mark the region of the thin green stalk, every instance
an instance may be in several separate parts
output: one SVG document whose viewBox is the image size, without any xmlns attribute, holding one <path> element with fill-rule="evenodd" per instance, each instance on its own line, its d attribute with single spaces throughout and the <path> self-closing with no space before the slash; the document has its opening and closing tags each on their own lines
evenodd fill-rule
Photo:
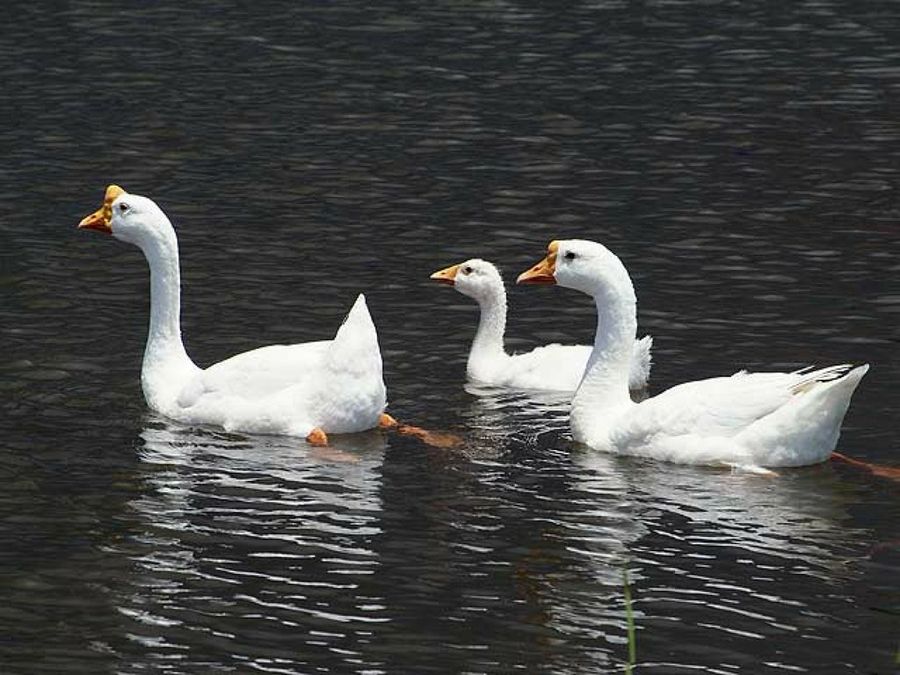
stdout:
<svg viewBox="0 0 900 675">
<path fill-rule="evenodd" d="M 626 675 L 632 675 L 634 667 L 636 663 L 636 637 L 631 595 L 627 569 L 623 569 L 624 596 L 627 626 L 628 648 L 628 661 L 625 668 Z"/>
</svg>

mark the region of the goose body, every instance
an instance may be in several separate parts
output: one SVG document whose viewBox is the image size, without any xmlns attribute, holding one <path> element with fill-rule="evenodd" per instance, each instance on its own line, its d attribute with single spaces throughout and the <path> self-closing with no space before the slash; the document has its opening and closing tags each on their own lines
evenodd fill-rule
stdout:
<svg viewBox="0 0 900 675">
<path fill-rule="evenodd" d="M 731 376 L 687 382 L 635 404 L 628 395 L 628 367 L 636 326 L 636 298 L 629 275 L 618 257 L 600 244 L 582 240 L 552 241 L 546 258 L 518 278 L 524 283 L 555 283 L 593 296 L 599 314 L 595 341 L 587 371 L 573 399 L 570 420 L 574 440 L 603 451 L 653 457 L 674 462 L 759 467 L 799 466 L 825 461 L 836 447 L 842 422 L 854 391 L 869 367 L 844 365 L 790 372 L 737 373 Z"/>
<path fill-rule="evenodd" d="M 242 353 L 201 370 L 188 356 L 182 341 L 180 326 L 180 273 L 177 236 L 164 212 L 151 200 L 110 185 L 102 208 L 81 221 L 79 227 L 99 230 L 140 247 L 149 265 L 151 278 L 150 326 L 142 364 L 141 381 L 144 398 L 151 409 L 185 423 L 213 424 L 232 431 L 324 437 L 324 433 L 346 433 L 366 430 L 378 425 L 387 402 L 382 375 L 382 361 L 376 332 L 363 295 L 359 295 L 334 339 L 289 345 L 272 345 Z"/>
<path fill-rule="evenodd" d="M 500 273 L 492 263 L 479 259 L 471 259 L 431 274 L 431 279 L 453 286 L 457 291 L 476 300 L 480 309 L 479 323 L 467 361 L 467 377 L 472 381 L 495 386 L 514 388 L 568 391 L 574 392 L 582 379 L 592 350 L 588 345 L 549 344 L 521 354 L 507 354 L 504 345 L 507 311 L 506 291 Z M 638 340 L 632 340 L 632 352 L 629 364 L 629 388 L 640 391 L 646 387 L 651 365 L 652 337 L 646 336 Z"/>
</svg>

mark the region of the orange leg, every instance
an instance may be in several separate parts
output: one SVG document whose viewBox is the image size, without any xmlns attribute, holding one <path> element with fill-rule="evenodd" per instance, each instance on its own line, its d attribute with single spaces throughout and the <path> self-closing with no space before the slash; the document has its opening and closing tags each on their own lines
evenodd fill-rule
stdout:
<svg viewBox="0 0 900 675">
<path fill-rule="evenodd" d="M 435 432 L 431 432 L 416 426 L 404 424 L 400 424 L 394 417 L 386 413 L 381 413 L 378 423 L 378 428 L 384 430 L 395 430 L 398 434 L 413 436 L 432 446 L 442 448 L 449 448 L 458 446 L 462 443 L 462 439 L 454 434 Z"/>
<path fill-rule="evenodd" d="M 900 481 L 900 467 L 891 467 L 872 464 L 849 457 L 841 453 L 833 452 L 831 456 L 831 460 L 839 461 L 869 472 L 874 475 Z"/>
<path fill-rule="evenodd" d="M 325 432 L 319 427 L 315 427 L 306 437 L 307 442 L 311 445 L 320 447 L 328 445 L 328 438 Z"/>
</svg>

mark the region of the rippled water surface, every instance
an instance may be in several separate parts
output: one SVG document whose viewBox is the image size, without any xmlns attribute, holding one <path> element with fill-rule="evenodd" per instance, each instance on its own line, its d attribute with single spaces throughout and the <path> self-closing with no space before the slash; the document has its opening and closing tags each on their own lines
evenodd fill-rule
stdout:
<svg viewBox="0 0 900 675">
<path fill-rule="evenodd" d="M 466 388 L 464 366 L 477 312 L 468 299 L 428 281 L 429 272 L 475 255 L 498 261 L 509 279 L 539 258 L 549 239 L 577 236 L 601 240 L 621 255 L 636 281 L 640 329 L 656 338 L 651 392 L 693 378 L 757 369 L 863 360 L 872 364 L 847 416 L 839 450 L 862 460 L 896 466 L 900 327 L 900 6 L 888 1 L 556 3 L 455 1 L 423 3 L 133 3 L 116 10 L 97 2 L 7 2 L 0 34 L 0 290 L 0 672 L 533 673 L 622 673 L 627 655 L 623 574 L 631 578 L 639 673 L 894 673 L 900 656 L 900 494 L 897 484 L 838 463 L 784 471 L 777 478 L 599 455 L 569 443 L 565 399 Z M 175 221 L 182 249 L 184 341 L 203 366 L 260 344 L 328 338 L 360 290 L 366 292 L 380 334 L 392 414 L 464 437 L 462 448 L 445 451 L 379 432 L 335 439 L 335 447 L 316 451 L 297 439 L 244 436 L 174 424 L 147 411 L 138 385 L 149 298 L 147 266 L 136 248 L 74 228 L 112 181 L 157 200 Z M 510 288 L 510 347 L 591 340 L 594 317 L 589 299 L 559 288 Z"/>
</svg>

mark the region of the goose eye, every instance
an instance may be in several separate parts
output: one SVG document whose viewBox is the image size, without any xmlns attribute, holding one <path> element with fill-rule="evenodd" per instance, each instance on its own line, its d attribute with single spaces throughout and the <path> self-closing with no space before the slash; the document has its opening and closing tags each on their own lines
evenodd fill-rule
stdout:
<svg viewBox="0 0 900 675">
<path fill-rule="evenodd" d="M 470 266 L 467 266 L 463 268 L 463 272 L 466 274 L 470 274 L 473 270 L 474 269 Z"/>
<path fill-rule="evenodd" d="M 565 253 L 564 258 L 568 260 L 573 260 L 576 258 L 576 254 L 574 252 L 570 251 Z"/>
<path fill-rule="evenodd" d="M 122 214 L 124 214 L 130 210 L 130 206 L 126 203 L 125 204 L 124 202 L 119 204 L 119 209 Z"/>
</svg>

